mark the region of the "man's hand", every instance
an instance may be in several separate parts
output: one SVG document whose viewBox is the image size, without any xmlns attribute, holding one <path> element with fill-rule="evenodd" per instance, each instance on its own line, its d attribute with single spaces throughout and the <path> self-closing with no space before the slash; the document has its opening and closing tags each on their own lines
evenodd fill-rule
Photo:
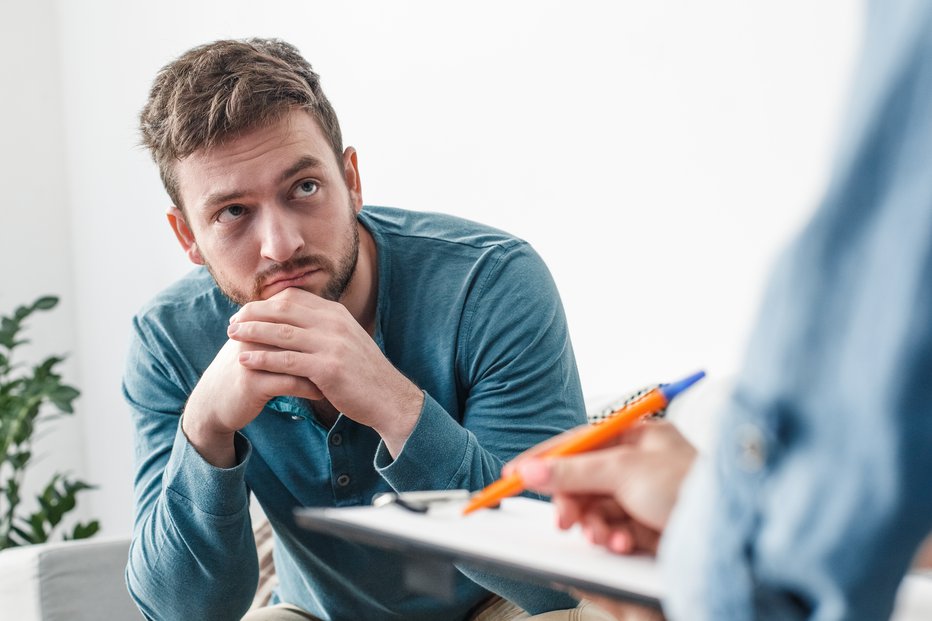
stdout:
<svg viewBox="0 0 932 621">
<path fill-rule="evenodd" d="M 696 450 L 671 423 L 646 421 L 619 437 L 614 446 L 572 457 L 544 459 L 535 456 L 541 452 L 538 447 L 518 457 L 506 467 L 505 474 L 517 470 L 529 489 L 552 495 L 560 528 L 566 529 L 578 523 L 589 540 L 618 553 L 629 553 L 640 550 L 655 552 L 662 532 L 672 511 L 681 485 L 695 458 Z M 547 444 L 560 441 L 561 436 Z M 567 434 L 579 432 L 571 429 Z"/>
<path fill-rule="evenodd" d="M 314 399 L 321 398 L 319 390 L 305 378 L 248 369 L 239 363 L 242 354 L 268 350 L 268 347 L 228 340 L 218 353 L 199 381 L 189 398 L 185 407 L 182 428 L 189 441 L 203 458 L 214 466 L 225 468 L 234 466 L 236 461 L 233 443 L 234 433 L 249 424 L 261 411 L 267 401 L 278 395 L 291 395 Z"/>
<path fill-rule="evenodd" d="M 239 353 L 238 362 L 247 371 L 304 379 L 319 390 L 317 398 L 325 398 L 338 410 L 354 420 L 377 430 L 392 456 L 397 456 L 417 422 L 423 403 L 423 393 L 387 360 L 369 334 L 342 304 L 326 300 L 304 290 L 289 288 L 265 300 L 247 303 L 232 319 L 228 334 L 236 342 L 252 346 Z M 291 391 L 277 394 L 296 394 Z"/>
<path fill-rule="evenodd" d="M 579 599 L 585 599 L 594 604 L 619 621 L 664 621 L 665 618 L 661 610 L 626 601 L 615 600 L 605 596 L 576 590 L 572 590 L 572 594 Z"/>
</svg>

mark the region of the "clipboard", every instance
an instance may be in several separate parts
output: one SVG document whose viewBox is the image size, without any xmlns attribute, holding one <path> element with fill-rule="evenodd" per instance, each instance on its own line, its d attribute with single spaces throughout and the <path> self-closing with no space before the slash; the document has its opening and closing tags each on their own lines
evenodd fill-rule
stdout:
<svg viewBox="0 0 932 621">
<path fill-rule="evenodd" d="M 382 500 L 381 506 L 333 508 L 300 508 L 295 511 L 296 523 L 303 528 L 367 545 L 398 552 L 415 563 L 425 561 L 431 564 L 420 570 L 419 582 L 443 580 L 443 567 L 454 573 L 454 567 L 479 570 L 511 579 L 558 588 L 572 587 L 657 608 L 664 593 L 659 567 L 653 557 L 618 555 L 588 542 L 577 528 L 562 532 L 556 527 L 553 507 L 547 502 L 521 497 L 502 500 L 500 508 L 482 511 L 463 517 L 460 513 L 468 500 L 433 500 L 423 492 L 421 497 L 401 503 Z M 423 507 L 423 511 L 406 508 L 405 504 Z M 428 584 L 424 592 L 439 591 Z"/>
</svg>

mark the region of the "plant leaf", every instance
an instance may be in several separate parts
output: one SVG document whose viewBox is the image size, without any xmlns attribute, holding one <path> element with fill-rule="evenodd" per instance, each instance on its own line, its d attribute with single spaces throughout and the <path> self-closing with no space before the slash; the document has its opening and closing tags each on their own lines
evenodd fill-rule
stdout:
<svg viewBox="0 0 932 621">
<path fill-rule="evenodd" d="M 54 374 L 52 372 L 55 366 L 64 360 L 64 358 L 59 356 L 51 356 L 42 362 L 39 366 L 35 367 L 35 372 L 37 376 L 47 377 Z"/>
<path fill-rule="evenodd" d="M 53 308 L 58 304 L 59 298 L 55 296 L 43 296 L 36 300 L 32 305 L 32 309 L 37 310 L 49 310 Z"/>
<path fill-rule="evenodd" d="M 31 529 L 30 543 L 39 543 L 47 541 L 47 533 L 44 526 L 45 519 L 45 515 L 43 511 L 37 511 L 27 518 Z"/>
<path fill-rule="evenodd" d="M 100 527 L 99 521 L 95 520 L 87 523 L 80 523 L 76 524 L 70 536 L 66 535 L 64 539 L 85 539 L 91 537 L 99 531 Z"/>
<path fill-rule="evenodd" d="M 49 400 L 59 409 L 70 414 L 73 410 L 72 402 L 80 395 L 80 391 L 68 385 L 59 385 L 49 396 Z"/>
<path fill-rule="evenodd" d="M 0 442 L 2 454 L 0 462 L 0 549 L 48 541 L 68 514 L 75 509 L 78 493 L 94 487 L 85 482 L 57 473 L 36 498 L 38 509 L 27 515 L 16 512 L 21 500 L 21 481 L 31 462 L 32 444 L 36 438 L 36 431 L 56 418 L 73 413 L 73 402 L 81 395 L 78 389 L 63 382 L 57 367 L 64 360 L 64 356 L 50 356 L 31 369 L 27 363 L 13 361 L 15 348 L 28 342 L 22 337 L 26 319 L 35 312 L 53 309 L 59 304 L 59 297 L 50 295 L 39 297 L 30 305 L 18 306 L 11 316 L 0 316 L 0 409 Z M 63 538 L 87 538 L 100 531 L 99 521 L 89 521 L 63 531 Z"/>
<path fill-rule="evenodd" d="M 14 349 L 14 344 L 15 338 L 19 330 L 19 321 L 3 316 L 0 320 L 0 345 L 10 350 Z"/>
<path fill-rule="evenodd" d="M 7 482 L 7 486 L 4 492 L 5 497 L 6 497 L 10 507 L 14 508 L 18 505 L 20 500 L 19 491 L 19 485 L 15 478 L 10 478 Z"/>
<path fill-rule="evenodd" d="M 13 318 L 7 316 L 3 316 L 0 320 L 0 330 L 2 330 L 14 334 L 19 330 L 20 325 L 20 321 Z"/>
<path fill-rule="evenodd" d="M 13 542 L 13 545 L 19 545 L 35 543 L 32 538 L 32 535 L 18 526 L 14 525 L 15 526 L 11 526 L 11 531 L 17 535 L 19 539 L 17 541 L 13 538 L 11 538 L 11 542 Z"/>
<path fill-rule="evenodd" d="M 23 470 L 31 457 L 31 452 L 27 450 L 23 450 L 18 452 L 12 453 L 9 455 L 7 460 L 15 470 Z"/>
</svg>

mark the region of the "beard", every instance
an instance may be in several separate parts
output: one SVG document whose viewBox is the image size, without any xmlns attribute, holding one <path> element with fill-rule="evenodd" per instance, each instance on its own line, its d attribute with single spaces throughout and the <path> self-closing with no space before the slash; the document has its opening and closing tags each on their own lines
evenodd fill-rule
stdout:
<svg viewBox="0 0 932 621">
<path fill-rule="evenodd" d="M 224 295 L 236 304 L 242 306 L 249 302 L 262 299 L 261 292 L 267 282 L 276 275 L 283 273 L 291 273 L 308 268 L 320 270 L 330 275 L 320 292 L 314 291 L 307 287 L 301 287 L 330 301 L 340 301 L 351 281 L 358 261 L 359 249 L 359 233 L 355 213 L 351 211 L 351 224 L 345 237 L 344 252 L 335 261 L 318 254 L 302 255 L 274 265 L 257 275 L 249 292 L 237 287 L 223 278 L 214 270 L 209 262 L 205 261 L 205 266 Z"/>
</svg>

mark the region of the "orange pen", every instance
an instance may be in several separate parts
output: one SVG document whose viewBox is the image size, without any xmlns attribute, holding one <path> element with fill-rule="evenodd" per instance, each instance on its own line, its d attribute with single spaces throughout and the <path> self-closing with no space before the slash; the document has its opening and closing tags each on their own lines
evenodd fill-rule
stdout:
<svg viewBox="0 0 932 621">
<path fill-rule="evenodd" d="M 643 418 L 661 410 L 678 394 L 704 377 L 705 371 L 700 371 L 678 382 L 661 385 L 645 394 L 640 398 L 618 409 L 602 422 L 591 426 L 586 430 L 571 436 L 564 442 L 542 453 L 539 457 L 561 457 L 585 452 L 600 446 L 612 438 L 622 433 Z M 497 505 L 502 499 L 518 494 L 525 489 L 524 482 L 516 472 L 512 475 L 502 478 L 476 493 L 464 509 L 463 516 L 478 510 Z"/>
</svg>

